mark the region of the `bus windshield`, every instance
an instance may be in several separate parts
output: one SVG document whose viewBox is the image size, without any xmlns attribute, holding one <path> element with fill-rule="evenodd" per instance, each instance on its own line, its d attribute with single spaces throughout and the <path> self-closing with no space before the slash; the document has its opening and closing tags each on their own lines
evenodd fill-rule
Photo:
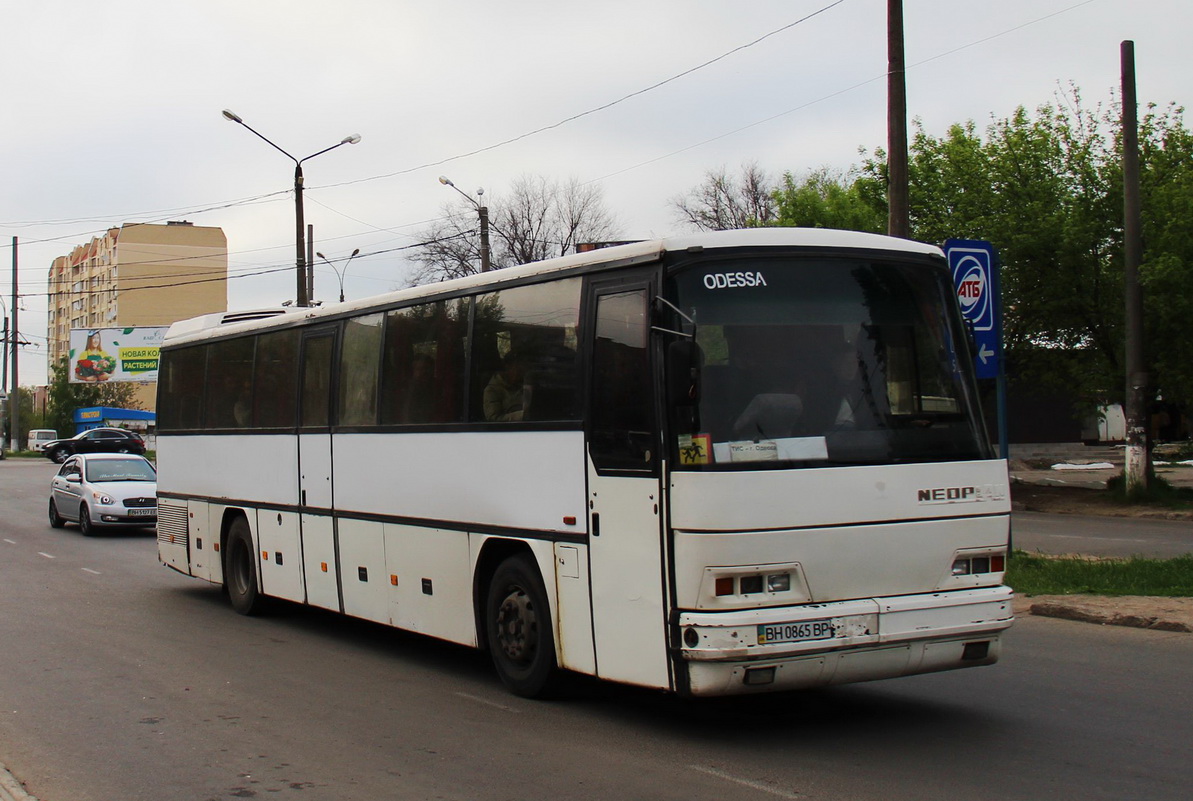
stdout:
<svg viewBox="0 0 1193 801">
<path fill-rule="evenodd" d="M 989 457 L 989 446 L 973 399 L 970 357 L 946 269 L 927 263 L 851 258 L 786 257 L 704 261 L 686 266 L 670 276 L 665 293 L 678 337 L 666 350 L 671 422 L 672 463 L 682 470 L 764 469 L 978 459 Z"/>
</svg>

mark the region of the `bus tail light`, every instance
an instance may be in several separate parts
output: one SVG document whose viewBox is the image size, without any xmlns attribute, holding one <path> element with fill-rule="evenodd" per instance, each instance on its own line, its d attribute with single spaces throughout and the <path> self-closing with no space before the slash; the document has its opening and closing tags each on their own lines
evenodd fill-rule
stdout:
<svg viewBox="0 0 1193 801">
<path fill-rule="evenodd" d="M 950 572 L 954 576 L 961 576 L 1005 572 L 1005 552 L 994 553 L 977 554 L 955 558 Z"/>
</svg>

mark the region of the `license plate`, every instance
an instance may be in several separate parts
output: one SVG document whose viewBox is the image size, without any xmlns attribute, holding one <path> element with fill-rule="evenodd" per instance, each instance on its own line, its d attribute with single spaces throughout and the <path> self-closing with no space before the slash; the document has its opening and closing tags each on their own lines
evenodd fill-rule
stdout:
<svg viewBox="0 0 1193 801">
<path fill-rule="evenodd" d="M 135 509 L 128 509 L 126 513 L 129 517 L 152 516 L 156 516 L 157 512 L 157 508 L 139 508 Z"/>
<path fill-rule="evenodd" d="M 761 625 L 757 627 L 758 644 L 787 643 L 827 639 L 834 637 L 835 629 L 828 618 L 815 620 L 788 623 Z"/>
</svg>

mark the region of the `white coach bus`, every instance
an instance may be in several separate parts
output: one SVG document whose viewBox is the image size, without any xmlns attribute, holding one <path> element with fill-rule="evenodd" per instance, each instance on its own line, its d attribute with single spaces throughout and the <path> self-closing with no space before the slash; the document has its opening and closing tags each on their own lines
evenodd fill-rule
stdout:
<svg viewBox="0 0 1193 801">
<path fill-rule="evenodd" d="M 236 611 L 254 614 L 267 598 L 286 599 L 488 650 L 503 682 L 521 696 L 543 693 L 559 669 L 697 696 L 783 690 L 991 664 L 999 658 L 1000 633 L 1012 624 L 1011 591 L 1004 585 L 1010 509 L 1006 463 L 993 457 L 978 411 L 967 335 L 941 252 L 931 245 L 831 230 L 760 229 L 706 234 L 619 246 L 327 307 L 206 316 L 172 325 L 163 345 L 158 399 L 159 555 L 164 565 L 224 587 Z"/>
</svg>

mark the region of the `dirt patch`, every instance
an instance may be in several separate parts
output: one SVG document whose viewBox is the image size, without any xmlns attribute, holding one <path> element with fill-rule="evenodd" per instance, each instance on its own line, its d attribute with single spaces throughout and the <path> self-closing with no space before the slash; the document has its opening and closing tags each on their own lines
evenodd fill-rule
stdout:
<svg viewBox="0 0 1193 801">
<path fill-rule="evenodd" d="M 1129 504 L 1117 499 L 1108 490 L 1083 487 L 1048 485 L 1023 482 L 1014 482 L 1011 487 L 1011 497 L 1016 509 L 1039 512 L 1179 520 L 1193 520 L 1193 509 L 1176 509 L 1156 503 Z"/>
</svg>

